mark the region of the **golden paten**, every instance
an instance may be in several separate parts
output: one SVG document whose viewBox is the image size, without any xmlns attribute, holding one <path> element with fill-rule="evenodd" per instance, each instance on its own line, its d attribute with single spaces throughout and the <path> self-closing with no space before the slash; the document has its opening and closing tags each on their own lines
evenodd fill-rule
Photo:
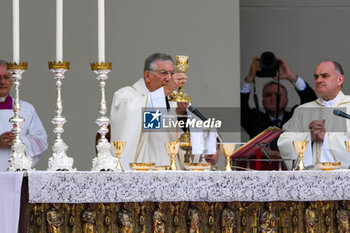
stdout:
<svg viewBox="0 0 350 233">
<path fill-rule="evenodd" d="M 152 170 L 155 171 L 160 171 L 169 170 L 169 166 L 157 166 Z"/>
<path fill-rule="evenodd" d="M 341 162 L 326 162 L 324 163 L 318 163 L 317 166 L 318 169 L 321 169 L 325 171 L 337 169 L 341 167 Z"/>
<path fill-rule="evenodd" d="M 106 62 L 107 63 L 103 62 L 100 62 L 102 63 L 95 62 L 97 63 L 91 63 L 91 69 L 92 71 L 99 70 L 112 70 L 112 63 Z"/>
<path fill-rule="evenodd" d="M 184 165 L 187 170 L 198 171 L 210 170 L 211 164 L 209 163 L 185 163 L 185 165 Z"/>
<path fill-rule="evenodd" d="M 11 62 L 7 64 L 7 69 L 10 70 L 27 70 L 28 64 L 27 62 L 19 62 L 19 63 L 18 65 L 15 61 L 14 63 L 12 62 Z"/>
<path fill-rule="evenodd" d="M 62 61 L 64 62 L 59 61 L 59 62 L 54 61 L 52 62 L 48 62 L 49 69 L 67 69 L 67 71 L 70 67 L 70 62 Z"/>
<path fill-rule="evenodd" d="M 146 171 L 153 170 L 155 167 L 155 163 L 130 163 L 129 165 L 132 170 L 142 171 Z"/>
</svg>

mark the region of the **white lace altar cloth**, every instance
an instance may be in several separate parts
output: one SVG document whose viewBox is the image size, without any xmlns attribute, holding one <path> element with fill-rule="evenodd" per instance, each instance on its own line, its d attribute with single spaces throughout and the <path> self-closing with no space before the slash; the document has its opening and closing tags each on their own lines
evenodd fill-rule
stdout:
<svg viewBox="0 0 350 233">
<path fill-rule="evenodd" d="M 62 172 L 34 171 L 28 172 L 29 182 L 29 203 L 77 203 L 142 202 L 151 201 L 155 202 L 192 201 L 222 202 L 239 201 L 265 202 L 270 201 L 310 201 L 333 200 L 350 200 L 350 170 L 338 170 L 336 171 L 258 171 L 248 172 L 244 171 L 226 172 L 221 171 L 211 172 L 170 171 L 136 172 L 132 171 L 124 172 Z"/>
</svg>

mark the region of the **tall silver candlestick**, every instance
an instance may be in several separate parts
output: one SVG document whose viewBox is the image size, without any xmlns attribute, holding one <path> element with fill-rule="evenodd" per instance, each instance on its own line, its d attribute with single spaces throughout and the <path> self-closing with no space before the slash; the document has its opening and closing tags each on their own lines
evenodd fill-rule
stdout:
<svg viewBox="0 0 350 233">
<path fill-rule="evenodd" d="M 97 80 L 99 81 L 99 85 L 101 94 L 100 96 L 99 111 L 99 115 L 95 122 L 99 126 L 98 132 L 101 136 L 96 147 L 97 149 L 97 157 L 93 159 L 92 171 L 110 170 L 111 171 L 121 171 L 117 166 L 117 158 L 114 157 L 112 153 L 112 145 L 108 141 L 105 136 L 108 131 L 108 126 L 110 122 L 109 118 L 106 116 L 107 110 L 106 100 L 105 95 L 105 80 L 108 79 L 107 74 L 111 71 L 112 63 L 106 63 L 103 62 L 99 63 L 92 63 L 91 68 L 97 75 Z"/>
<path fill-rule="evenodd" d="M 14 102 L 13 106 L 14 116 L 10 118 L 9 122 L 13 124 L 13 128 L 12 131 L 15 135 L 15 139 L 13 140 L 12 149 L 12 156 L 8 159 L 9 165 L 8 171 L 19 171 L 32 170 L 33 162 L 32 158 L 26 156 L 26 146 L 20 138 L 20 134 L 22 130 L 21 124 L 25 122 L 24 118 L 20 116 L 21 106 L 20 104 L 19 93 L 20 80 L 22 79 L 22 74 L 27 68 L 27 63 L 18 62 L 20 64 L 14 63 L 8 63 L 8 69 L 12 76 L 13 81 L 15 86 L 15 95 Z"/>
<path fill-rule="evenodd" d="M 49 158 L 48 165 L 48 170 L 55 171 L 75 171 L 76 169 L 72 167 L 74 162 L 73 158 L 68 157 L 66 153 L 68 147 L 62 139 L 61 134 L 64 132 L 63 125 L 67 122 L 65 117 L 62 116 L 63 106 L 61 91 L 62 81 L 65 77 L 64 74 L 69 68 L 70 62 L 49 62 L 49 69 L 54 73 L 54 77 L 56 80 L 56 115 L 52 118 L 51 123 L 55 126 L 53 131 L 56 135 L 56 140 L 55 138 L 54 144 L 52 148 L 54 154 Z"/>
</svg>

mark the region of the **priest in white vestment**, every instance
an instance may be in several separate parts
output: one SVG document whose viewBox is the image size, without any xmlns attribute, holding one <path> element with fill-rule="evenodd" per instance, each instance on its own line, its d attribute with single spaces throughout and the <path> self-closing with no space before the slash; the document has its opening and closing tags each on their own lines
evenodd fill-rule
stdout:
<svg viewBox="0 0 350 233">
<path fill-rule="evenodd" d="M 280 137 L 278 141 L 278 145 L 282 158 L 287 159 L 296 159 L 298 155 L 295 150 L 292 143 L 293 141 L 308 140 L 308 145 L 303 160 L 304 164 L 307 169 L 316 169 L 317 163 L 330 162 L 341 162 L 341 168 L 348 168 L 350 164 L 350 154 L 347 150 L 344 142 L 350 140 L 350 123 L 346 120 L 337 116 L 333 115 L 333 109 L 339 109 L 350 114 L 350 96 L 344 95 L 341 89 L 344 79 L 344 73 L 340 63 L 333 61 L 325 61 L 316 66 L 314 73 L 315 89 L 319 97 L 316 101 L 310 102 L 302 105 L 295 109 L 293 116 L 282 128 L 286 131 Z M 292 169 L 292 162 L 285 163 L 289 169 Z"/>
<path fill-rule="evenodd" d="M 139 79 L 133 86 L 129 86 L 122 88 L 115 92 L 111 108 L 111 141 L 126 141 L 126 146 L 124 151 L 121 155 L 121 162 L 123 169 L 129 169 L 129 163 L 142 162 L 154 162 L 159 166 L 170 165 L 170 158 L 165 147 L 165 142 L 170 141 L 176 141 L 182 132 L 180 128 L 177 132 L 167 132 L 163 130 L 148 132 L 143 132 L 143 120 L 142 113 L 145 109 L 153 111 L 160 109 L 169 109 L 169 111 L 175 110 L 177 115 L 184 115 L 189 103 L 182 103 L 170 102 L 166 100 L 167 96 L 180 87 L 184 87 L 187 81 L 187 75 L 184 73 L 174 73 L 174 63 L 172 58 L 168 55 L 160 53 L 151 54 L 145 61 L 144 72 L 144 78 Z M 179 169 L 181 167 L 183 158 L 177 158 L 177 163 Z M 214 151 L 209 150 L 208 154 L 215 154 L 216 147 L 214 142 Z"/>
<path fill-rule="evenodd" d="M 8 160 L 11 156 L 12 152 L 11 148 L 13 140 L 15 136 L 11 131 L 13 127 L 9 120 L 10 118 L 14 116 L 13 107 L 13 98 L 9 94 L 12 84 L 12 79 L 10 74 L 7 70 L 7 62 L 0 60 L 0 135 L 0 171 L 5 171 L 8 167 Z M 34 164 L 38 161 L 41 155 L 47 148 L 47 135 L 43 126 L 33 106 L 29 103 L 24 101 L 20 101 L 21 107 L 20 116 L 24 118 L 25 122 L 21 126 L 23 129 L 20 136 L 23 142 L 26 146 L 26 155 L 33 158 Z"/>
</svg>

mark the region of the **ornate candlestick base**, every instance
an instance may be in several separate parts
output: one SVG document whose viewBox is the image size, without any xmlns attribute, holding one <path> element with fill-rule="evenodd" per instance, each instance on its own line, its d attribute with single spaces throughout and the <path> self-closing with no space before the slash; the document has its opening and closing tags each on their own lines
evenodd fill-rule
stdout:
<svg viewBox="0 0 350 233">
<path fill-rule="evenodd" d="M 118 167 L 117 159 L 113 156 L 112 151 L 112 145 L 108 141 L 105 136 L 108 131 L 108 126 L 110 122 L 109 118 L 107 116 L 106 118 L 107 108 L 105 94 L 105 80 L 108 79 L 107 74 L 111 71 L 112 63 L 106 63 L 103 62 L 99 63 L 92 63 L 91 68 L 97 75 L 97 79 L 99 82 L 100 92 L 101 92 L 99 108 L 99 116 L 95 121 L 99 128 L 98 132 L 101 136 L 96 147 L 97 149 L 97 157 L 93 159 L 92 166 L 92 171 L 103 171 L 107 170 L 114 171 L 122 171 Z"/>
<path fill-rule="evenodd" d="M 94 158 L 92 162 L 92 171 L 123 171 L 119 169 L 118 168 L 117 158 L 113 157 L 111 153 L 112 147 L 112 145 L 107 141 L 108 140 L 104 141 L 99 140 L 98 144 L 96 147 L 98 152 L 97 157 Z"/>
<path fill-rule="evenodd" d="M 20 136 L 21 130 L 22 132 L 21 124 L 25 122 L 24 118 L 20 116 L 21 106 L 20 104 L 19 93 L 20 80 L 22 79 L 22 74 L 27 68 L 27 63 L 18 63 L 20 64 L 14 63 L 9 63 L 7 68 L 12 75 L 13 82 L 15 86 L 15 95 L 13 107 L 14 116 L 8 121 L 14 125 L 12 131 L 15 135 L 15 139 L 13 140 L 12 151 L 12 155 L 8 161 L 9 165 L 8 171 L 23 171 L 32 170 L 33 162 L 32 158 L 26 156 L 26 146 L 21 139 Z"/>
<path fill-rule="evenodd" d="M 74 171 L 77 169 L 73 168 L 73 162 L 74 162 L 73 158 L 68 157 L 66 153 L 68 147 L 60 136 L 64 132 L 63 125 L 67 122 L 65 117 L 61 115 L 63 110 L 63 104 L 61 95 L 61 91 L 62 81 L 65 78 L 64 73 L 69 69 L 70 63 L 63 61 L 64 62 L 58 61 L 60 62 L 49 62 L 49 69 L 54 73 L 54 77 L 56 80 L 56 115 L 52 118 L 51 122 L 55 127 L 53 131 L 56 135 L 56 139 L 52 148 L 54 154 L 49 158 L 48 165 L 48 170 L 55 171 Z"/>
</svg>

